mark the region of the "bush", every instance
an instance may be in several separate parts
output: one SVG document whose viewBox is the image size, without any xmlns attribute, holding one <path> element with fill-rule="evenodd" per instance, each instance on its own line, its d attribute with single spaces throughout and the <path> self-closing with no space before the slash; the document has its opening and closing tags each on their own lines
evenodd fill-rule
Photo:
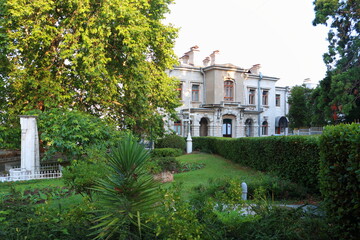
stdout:
<svg viewBox="0 0 360 240">
<path fill-rule="evenodd" d="M 61 153 L 66 156 L 69 160 L 76 159 L 82 159 L 87 153 L 88 148 L 97 147 L 103 144 L 107 148 L 111 147 L 122 138 L 123 134 L 119 130 L 118 132 L 114 126 L 100 118 L 78 111 L 69 111 L 62 109 L 53 109 L 39 114 L 38 122 L 39 136 L 43 143 L 46 151 L 45 157 L 49 158 L 57 153 Z"/>
<path fill-rule="evenodd" d="M 285 136 L 281 137 L 273 137 L 251 138 L 241 138 L 235 139 L 211 137 L 193 137 L 193 145 L 195 149 L 210 151 L 232 161 L 257 170 L 271 172 L 282 178 L 304 186 L 313 192 L 318 192 L 319 154 L 318 137 L 310 136 Z"/>
<path fill-rule="evenodd" d="M 152 158 L 149 165 L 150 171 L 151 173 L 155 174 L 166 171 L 177 172 L 179 172 L 181 168 L 181 165 L 179 161 L 174 157 L 159 157 L 157 158 Z"/>
<path fill-rule="evenodd" d="M 184 151 L 186 148 L 186 142 L 184 138 L 176 135 L 167 135 L 163 138 L 158 140 L 156 144 L 155 145 L 156 148 L 176 148 L 180 149 Z"/>
<path fill-rule="evenodd" d="M 346 125 L 342 124 L 335 126 L 330 126 L 326 127 L 320 139 L 320 184 L 320 189 L 323 196 L 328 217 L 333 224 L 333 228 L 337 237 L 341 239 L 359 239 L 360 235 L 360 125 L 356 124 Z"/>
<path fill-rule="evenodd" d="M 105 163 L 95 163 L 83 161 L 78 161 L 74 160 L 71 165 L 63 169 L 62 174 L 63 172 L 63 177 L 64 183 L 77 193 L 81 194 L 83 196 L 87 195 L 92 200 L 92 192 L 91 188 L 95 185 L 97 179 L 102 178 L 106 175 L 107 168 Z"/>
<path fill-rule="evenodd" d="M 10 117 L 6 114 L 0 114 L 0 149 L 20 149 L 21 145 L 21 134 L 20 121 L 18 117 L 14 118 L 15 117 Z"/>
<path fill-rule="evenodd" d="M 184 152 L 180 149 L 176 148 L 156 148 L 158 149 L 153 149 L 151 152 L 151 156 L 154 157 L 177 157 L 182 155 L 183 153 Z"/>
</svg>

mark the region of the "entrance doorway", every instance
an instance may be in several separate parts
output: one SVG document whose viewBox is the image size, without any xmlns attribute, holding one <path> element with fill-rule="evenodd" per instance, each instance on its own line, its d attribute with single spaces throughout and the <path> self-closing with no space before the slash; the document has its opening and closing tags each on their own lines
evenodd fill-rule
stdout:
<svg viewBox="0 0 360 240">
<path fill-rule="evenodd" d="M 232 135 L 232 120 L 230 119 L 223 119 L 223 124 L 222 129 L 223 137 L 230 137 L 231 139 Z"/>
</svg>

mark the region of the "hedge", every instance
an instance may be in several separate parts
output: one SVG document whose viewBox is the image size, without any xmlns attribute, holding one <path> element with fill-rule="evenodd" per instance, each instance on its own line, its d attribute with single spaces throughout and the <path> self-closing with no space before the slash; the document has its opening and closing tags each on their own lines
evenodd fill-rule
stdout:
<svg viewBox="0 0 360 240">
<path fill-rule="evenodd" d="M 345 125 L 344 123 L 336 126 L 330 126 L 326 127 L 320 139 L 320 190 L 324 198 L 325 206 L 327 214 L 332 224 L 335 235 L 337 239 L 360 239 L 360 124 Z"/>
<path fill-rule="evenodd" d="M 184 150 L 186 149 L 186 142 L 184 138 L 176 135 L 167 135 L 163 138 L 158 140 L 157 141 L 155 144 L 155 148 L 178 148 Z"/>
<path fill-rule="evenodd" d="M 154 157 L 177 157 L 182 155 L 184 151 L 178 148 L 156 148 L 151 151 L 151 156 Z"/>
<path fill-rule="evenodd" d="M 194 149 L 221 155 L 225 158 L 242 165 L 250 167 L 260 171 L 264 171 L 271 172 L 282 178 L 302 185 L 306 187 L 311 191 L 318 192 L 319 155 L 318 136 L 271 136 L 273 137 L 251 138 L 239 138 L 193 137 L 193 143 Z"/>
</svg>

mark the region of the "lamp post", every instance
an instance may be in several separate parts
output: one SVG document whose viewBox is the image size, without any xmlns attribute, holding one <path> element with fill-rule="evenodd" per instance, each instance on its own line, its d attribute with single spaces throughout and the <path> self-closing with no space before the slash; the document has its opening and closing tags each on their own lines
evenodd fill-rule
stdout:
<svg viewBox="0 0 360 240">
<path fill-rule="evenodd" d="M 189 87 L 188 93 L 189 97 L 188 108 L 188 134 L 187 138 L 186 142 L 187 140 L 186 150 L 188 154 L 191 153 L 192 153 L 192 146 L 191 129 L 190 115 L 191 101 L 191 88 Z"/>
</svg>

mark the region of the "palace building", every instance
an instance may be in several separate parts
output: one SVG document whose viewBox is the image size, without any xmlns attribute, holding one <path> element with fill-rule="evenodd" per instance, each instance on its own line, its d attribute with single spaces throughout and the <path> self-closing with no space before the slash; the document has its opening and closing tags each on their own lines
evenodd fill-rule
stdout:
<svg viewBox="0 0 360 240">
<path fill-rule="evenodd" d="M 199 50 L 197 46 L 194 46 L 180 58 L 180 65 L 175 67 L 167 73 L 171 76 L 181 80 L 178 89 L 180 98 L 183 105 L 177 109 L 179 121 L 175 122 L 168 121 L 167 128 L 171 129 L 181 136 L 187 136 L 190 130 L 192 136 L 206 136 L 229 137 L 233 138 L 267 136 L 278 134 L 287 134 L 288 122 L 286 116 L 289 107 L 287 103 L 287 99 L 289 94 L 289 87 L 276 87 L 276 83 L 279 78 L 262 75 L 259 64 L 254 65 L 248 69 L 243 68 L 230 64 L 219 64 L 215 61 L 219 51 L 215 51 L 208 57 L 203 60 L 200 66 L 198 62 Z"/>
</svg>

